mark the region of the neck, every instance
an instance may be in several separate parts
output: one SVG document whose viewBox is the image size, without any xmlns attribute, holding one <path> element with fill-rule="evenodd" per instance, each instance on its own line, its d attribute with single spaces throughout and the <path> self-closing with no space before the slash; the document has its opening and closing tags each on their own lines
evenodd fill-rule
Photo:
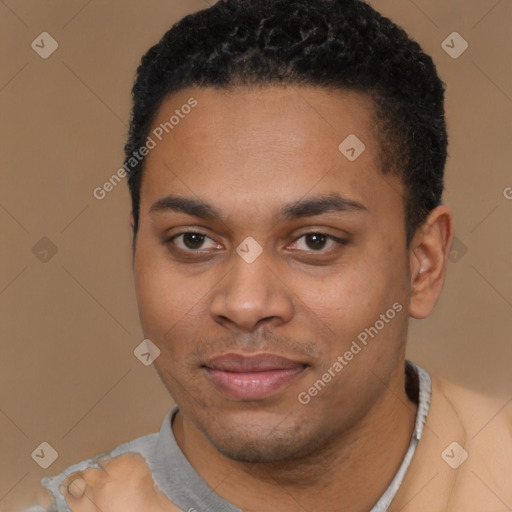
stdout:
<svg viewBox="0 0 512 512">
<path fill-rule="evenodd" d="M 222 498 L 247 512 L 265 510 L 271 502 L 273 512 L 290 512 L 298 509 L 313 510 L 338 510 L 334 503 L 340 503 L 339 510 L 361 512 L 370 510 L 384 492 L 398 470 L 408 448 L 414 427 L 417 410 L 417 405 L 408 398 L 405 389 L 405 377 L 402 370 L 380 399 L 363 419 L 349 430 L 342 432 L 334 439 L 313 454 L 287 462 L 249 464 L 233 460 L 219 453 L 196 427 L 179 412 L 174 419 L 173 428 L 178 445 L 193 467 L 208 485 Z"/>
</svg>

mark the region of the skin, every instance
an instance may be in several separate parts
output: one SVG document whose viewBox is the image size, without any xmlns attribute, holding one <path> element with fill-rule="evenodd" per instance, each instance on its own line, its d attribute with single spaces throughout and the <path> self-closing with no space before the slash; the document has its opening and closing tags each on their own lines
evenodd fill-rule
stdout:
<svg viewBox="0 0 512 512">
<path fill-rule="evenodd" d="M 65 481 L 61 490 L 66 497 L 68 504 L 73 511 L 82 512 L 139 512 L 146 510 L 153 512 L 176 512 L 181 510 L 167 500 L 164 494 L 155 489 L 150 471 L 143 457 L 137 454 L 128 454 L 104 461 L 101 465 L 103 469 L 89 469 L 83 472 L 73 474 L 69 480 Z"/>
<path fill-rule="evenodd" d="M 148 154 L 141 189 L 140 221 L 133 261 L 136 291 L 143 332 L 162 351 L 154 363 L 161 379 L 181 409 L 172 425 L 178 444 L 196 471 L 217 494 L 247 512 L 267 510 L 270 501 L 274 512 L 331 510 L 333 503 L 343 503 L 343 510 L 358 512 L 370 510 L 388 486 L 407 451 L 418 407 L 405 394 L 404 364 L 408 317 L 419 319 L 430 315 L 442 289 L 454 229 L 451 209 L 443 204 L 432 211 L 407 249 L 405 237 L 403 187 L 397 178 L 382 174 L 371 100 L 358 93 L 292 86 L 223 90 L 191 88 L 172 95 L 163 102 L 153 127 L 165 121 L 193 95 L 199 104 Z M 280 392 L 258 401 L 228 398 L 213 386 L 202 365 L 211 357 L 231 352 L 250 354 L 272 352 L 309 366 Z M 306 406 L 298 401 L 298 394 L 309 389 L 365 329 L 374 325 L 395 302 L 404 307 Z M 276 222 L 273 216 L 284 204 L 333 193 L 364 205 L 362 209 L 332 212 Z M 206 201 L 221 212 L 222 219 L 204 219 L 171 210 L 150 211 L 155 202 L 171 195 Z M 140 478 L 131 488 L 153 511 L 176 510 L 168 501 L 151 503 L 155 490 L 150 479 Z M 115 504 L 116 496 L 97 475 L 89 481 L 98 507 Z M 337 148 L 349 134 L 355 134 L 367 147 L 352 163 Z M 234 250 L 250 235 L 264 250 L 254 262 L 248 263 Z M 347 241 L 344 245 L 328 238 L 318 246 L 307 234 L 325 234 Z M 205 234 L 205 238 L 170 237 L 193 231 Z M 79 497 L 72 510 L 90 511 Z"/>
</svg>

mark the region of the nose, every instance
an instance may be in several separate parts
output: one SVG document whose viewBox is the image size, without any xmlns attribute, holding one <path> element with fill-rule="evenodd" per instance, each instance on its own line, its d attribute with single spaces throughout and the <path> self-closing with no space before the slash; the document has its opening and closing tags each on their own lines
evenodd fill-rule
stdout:
<svg viewBox="0 0 512 512">
<path fill-rule="evenodd" d="M 250 264 L 236 254 L 232 268 L 219 284 L 210 305 L 210 314 L 215 321 L 225 327 L 235 331 L 252 332 L 257 329 L 263 324 L 268 324 L 275 327 L 290 321 L 294 311 L 293 303 L 290 297 L 291 292 L 271 267 L 267 256 L 264 252 L 254 261 Z"/>
</svg>

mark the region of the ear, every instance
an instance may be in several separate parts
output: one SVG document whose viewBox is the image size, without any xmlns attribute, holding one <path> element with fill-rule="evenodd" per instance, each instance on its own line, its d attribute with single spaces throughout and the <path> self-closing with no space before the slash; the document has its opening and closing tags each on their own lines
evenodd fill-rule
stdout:
<svg viewBox="0 0 512 512">
<path fill-rule="evenodd" d="M 423 226 L 419 228 L 411 243 L 410 252 L 410 291 L 409 316 L 416 319 L 426 318 L 432 311 L 441 293 L 445 278 L 448 257 L 453 240 L 454 230 L 453 213 L 447 205 L 440 205 L 431 211 Z"/>
</svg>

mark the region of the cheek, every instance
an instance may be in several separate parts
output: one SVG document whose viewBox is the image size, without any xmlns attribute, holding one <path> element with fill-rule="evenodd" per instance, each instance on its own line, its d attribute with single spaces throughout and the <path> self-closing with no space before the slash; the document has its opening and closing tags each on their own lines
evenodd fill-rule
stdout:
<svg viewBox="0 0 512 512">
<path fill-rule="evenodd" d="M 389 307 L 403 295 L 403 278 L 396 270 L 395 265 L 388 264 L 381 259 L 371 257 L 367 258 L 357 257 L 338 267 L 331 275 L 320 280 L 316 277 L 309 279 L 302 277 L 293 290 L 317 316 L 328 324 L 332 322 L 340 326 L 358 325 L 363 319 L 371 318 L 373 314 Z"/>
<path fill-rule="evenodd" d="M 186 320 L 187 315 L 193 314 L 194 310 L 201 296 L 192 289 L 186 279 L 174 270 L 171 264 L 161 253 L 159 249 L 147 248 L 141 243 L 137 250 L 134 268 L 135 287 L 140 316 L 145 335 L 150 338 L 160 339 L 167 334 L 171 335 L 174 329 L 180 329 L 180 324 Z"/>
<path fill-rule="evenodd" d="M 135 285 L 141 325 L 145 337 L 149 339 L 160 349 L 161 353 L 155 364 L 167 368 L 174 368 L 173 372 L 177 371 L 177 366 L 181 367 L 181 363 L 190 359 L 191 352 L 195 349 L 194 340 L 201 339 L 208 330 L 210 319 L 208 309 L 209 292 L 220 279 L 215 273 L 206 271 L 193 277 L 182 274 L 162 251 L 149 245 L 145 247 L 141 244 L 141 249 L 136 258 L 134 268 Z"/>
<path fill-rule="evenodd" d="M 348 349 L 361 332 L 364 341 L 366 329 L 375 334 L 375 329 L 370 329 L 378 321 L 377 328 L 381 327 L 384 320 L 384 328 L 378 329 L 379 349 L 371 351 L 376 355 L 379 351 L 393 350 L 392 344 L 401 336 L 401 330 L 406 318 L 405 313 L 407 301 L 406 282 L 404 268 L 406 255 L 395 249 L 397 245 L 390 251 L 390 244 L 382 243 L 379 249 L 372 250 L 365 248 L 356 256 L 349 259 L 328 277 L 323 279 L 301 280 L 301 285 L 294 290 L 305 305 L 304 313 L 310 317 L 314 316 L 319 329 L 326 334 L 329 346 L 323 348 L 331 359 Z M 392 304 L 403 312 L 397 316 Z M 385 315 L 385 319 L 381 321 L 381 315 Z M 369 341 L 374 340 L 368 335 Z"/>
</svg>

